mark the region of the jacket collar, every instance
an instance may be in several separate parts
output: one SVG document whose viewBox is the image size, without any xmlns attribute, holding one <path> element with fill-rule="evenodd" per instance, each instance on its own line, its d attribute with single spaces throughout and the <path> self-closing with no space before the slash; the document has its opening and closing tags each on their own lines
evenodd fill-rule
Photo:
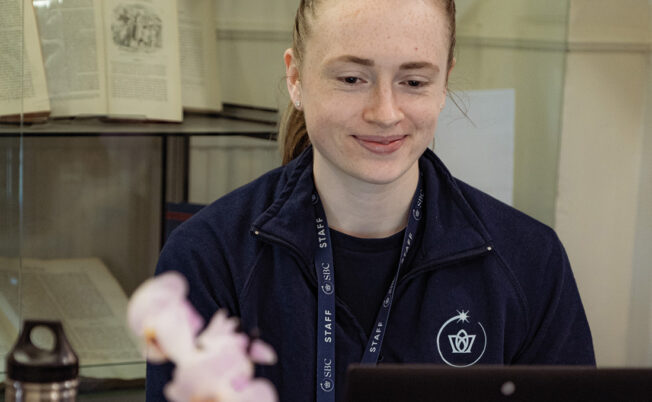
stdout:
<svg viewBox="0 0 652 402">
<path fill-rule="evenodd" d="M 417 253 L 413 258 L 411 266 L 416 267 L 436 263 L 490 245 L 491 239 L 483 224 L 465 199 L 456 181 L 444 165 L 434 153 L 428 148 L 419 160 L 420 171 L 423 175 L 425 197 L 424 216 L 420 232 L 422 237 Z M 306 267 L 312 267 L 317 239 L 315 233 L 315 214 L 312 202 L 314 188 L 312 159 L 312 147 L 310 147 L 286 166 L 285 182 L 282 190 L 268 209 L 255 220 L 252 230 L 259 231 L 292 249 L 304 263 Z M 312 268 L 310 275 L 315 276 Z"/>
</svg>

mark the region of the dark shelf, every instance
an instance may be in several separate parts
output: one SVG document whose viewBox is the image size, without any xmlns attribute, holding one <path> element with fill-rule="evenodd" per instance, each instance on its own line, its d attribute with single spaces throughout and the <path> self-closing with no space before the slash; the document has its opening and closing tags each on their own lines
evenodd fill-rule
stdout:
<svg viewBox="0 0 652 402">
<path fill-rule="evenodd" d="M 0 124 L 0 136 L 49 137 L 66 136 L 172 136 L 246 136 L 269 139 L 275 139 L 277 134 L 276 124 L 248 121 L 237 118 L 218 116 L 195 115 L 189 114 L 184 117 L 183 123 L 166 123 L 106 120 L 98 117 L 88 118 L 54 119 L 38 124 L 27 124 L 22 126 L 15 124 Z"/>
</svg>

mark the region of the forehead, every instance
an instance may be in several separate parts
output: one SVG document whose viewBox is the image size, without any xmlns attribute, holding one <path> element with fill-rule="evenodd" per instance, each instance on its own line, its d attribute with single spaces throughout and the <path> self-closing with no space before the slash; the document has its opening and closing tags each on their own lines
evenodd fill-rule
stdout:
<svg viewBox="0 0 652 402">
<path fill-rule="evenodd" d="M 317 9 L 315 17 L 311 19 L 311 33 L 306 45 L 306 52 L 319 59 L 333 57 L 343 54 L 350 54 L 361 57 L 375 59 L 382 59 L 390 55 L 394 58 L 419 58 L 439 64 L 447 60 L 449 41 L 448 20 L 440 6 L 433 0 L 324 0 Z"/>
</svg>

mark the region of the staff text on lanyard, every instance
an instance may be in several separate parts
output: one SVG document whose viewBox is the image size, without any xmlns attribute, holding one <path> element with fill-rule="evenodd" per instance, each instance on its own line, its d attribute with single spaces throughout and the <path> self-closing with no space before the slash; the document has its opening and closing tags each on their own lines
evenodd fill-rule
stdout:
<svg viewBox="0 0 652 402">
<path fill-rule="evenodd" d="M 312 197 L 316 215 L 315 222 L 318 244 L 315 255 L 315 266 L 318 283 L 317 348 L 317 402 L 332 402 L 335 398 L 335 291 L 333 256 L 330 235 L 324 210 L 316 191 Z M 418 227 L 418 222 L 421 218 L 424 195 L 420 176 L 416 192 L 413 198 L 403 241 L 402 251 L 394 277 L 379 309 L 374 327 L 363 356 L 362 363 L 369 364 L 375 364 L 378 360 L 390 313 L 395 289 L 403 263 L 414 243 Z"/>
</svg>

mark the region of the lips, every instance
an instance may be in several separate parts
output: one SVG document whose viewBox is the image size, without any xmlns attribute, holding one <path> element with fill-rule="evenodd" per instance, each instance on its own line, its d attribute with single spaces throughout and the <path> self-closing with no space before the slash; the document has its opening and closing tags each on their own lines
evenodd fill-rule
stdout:
<svg viewBox="0 0 652 402">
<path fill-rule="evenodd" d="M 386 154 L 391 153 L 399 149 L 402 145 L 407 137 L 406 135 L 396 135 L 394 136 L 354 136 L 358 143 L 370 152 L 380 154 Z"/>
</svg>

